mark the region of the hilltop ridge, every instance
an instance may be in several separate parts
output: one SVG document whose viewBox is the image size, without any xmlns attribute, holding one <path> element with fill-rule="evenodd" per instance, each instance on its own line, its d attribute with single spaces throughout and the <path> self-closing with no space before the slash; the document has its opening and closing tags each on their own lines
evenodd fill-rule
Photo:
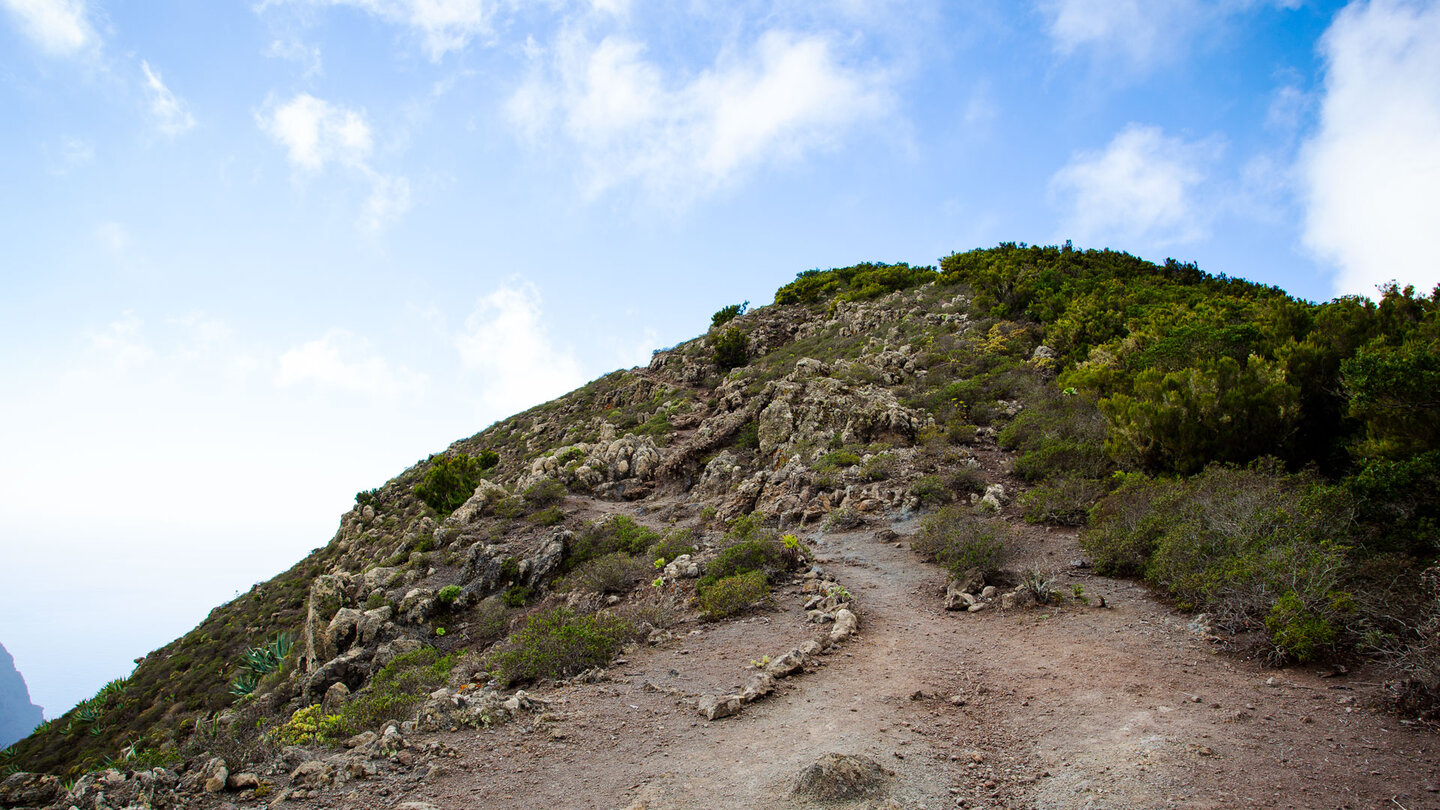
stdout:
<svg viewBox="0 0 1440 810">
<path fill-rule="evenodd" d="M 670 745 L 737 801 L 791 801 L 779 786 L 798 766 L 748 787 L 686 752 L 704 741 L 675 727 L 758 710 L 757 724 L 816 723 L 795 704 L 810 684 L 879 725 L 886 715 L 842 680 L 900 677 L 895 655 L 915 665 L 903 679 L 932 718 L 972 703 L 1029 728 L 1022 712 L 995 696 L 1041 694 L 1073 714 L 1084 683 L 1040 689 L 1051 652 L 1117 678 L 1126 670 L 1072 642 L 1117 633 L 1143 695 L 1182 667 L 1229 693 L 1222 711 L 1253 716 L 1225 665 L 1192 661 L 1198 650 L 1226 647 L 1238 667 L 1299 663 L 1376 670 L 1368 700 L 1413 721 L 1429 716 L 1440 680 L 1440 610 L 1435 609 L 1440 427 L 1432 392 L 1440 389 L 1440 295 L 1389 288 L 1378 301 L 1301 302 L 1276 289 L 1119 253 L 1009 244 L 944 257 L 936 268 L 873 264 L 802 273 L 766 307 L 720 309 L 707 333 L 465 438 L 357 498 L 331 541 L 282 574 L 212 612 L 194 631 L 142 659 L 133 673 L 5 751 L 7 768 L 58 777 L 11 777 L 8 801 L 33 787 L 33 806 L 93 803 L 103 779 L 81 774 L 113 766 L 112 794 L 144 777 L 152 795 L 277 797 L 319 804 L 360 789 L 377 802 L 423 763 L 444 806 L 461 806 L 468 738 L 524 747 L 524 727 L 603 746 L 583 725 L 610 716 L 608 667 L 630 660 L 648 688 L 625 692 L 676 734 Z M 994 804 L 1065 806 L 1034 739 L 984 719 L 981 746 L 1031 781 L 988 773 L 963 792 Z M 908 803 L 955 795 L 949 747 L 928 767 L 912 762 L 891 800 Z M 1035 652 L 996 641 L 1024 689 L 987 665 L 960 665 L 954 654 L 986 656 L 979 628 L 1000 621 Z M 1435 770 L 1397 752 L 1393 766 L 1417 797 Z M 690 807 L 687 790 L 668 776 L 637 800 Z M 1167 748 L 1155 767 L 1173 783 L 1186 760 Z M 920 643 L 906 625 L 954 638 L 945 650 Z M 1136 647 L 1148 623 L 1163 627 L 1150 657 Z M 1348 713 L 1318 721 L 1338 734 L 1374 734 L 1346 725 Z M 1186 784 L 1199 803 L 1219 788 L 1194 775 Z M 594 807 L 636 791 L 609 781 Z M 472 774 L 494 802 L 514 789 Z M 1154 799 L 1141 767 L 1133 806 Z M 1319 669 L 1281 678 L 1315 690 Z M 1082 739 L 1061 733 L 1068 757 L 1079 756 Z M 645 763 L 634 740 L 617 744 Z M 783 676 L 770 664 L 795 654 Z M 850 748 L 881 745 L 861 734 Z"/>
</svg>

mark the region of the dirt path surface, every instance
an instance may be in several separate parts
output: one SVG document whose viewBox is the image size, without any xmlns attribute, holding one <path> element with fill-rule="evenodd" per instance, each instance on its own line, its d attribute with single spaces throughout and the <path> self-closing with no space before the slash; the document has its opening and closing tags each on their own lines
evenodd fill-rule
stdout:
<svg viewBox="0 0 1440 810">
<path fill-rule="evenodd" d="M 750 660 L 784 652 L 815 633 L 804 621 L 798 587 L 777 592 L 781 610 L 729 624 L 712 625 L 618 661 L 602 681 L 537 692 L 551 707 L 531 721 L 439 735 L 459 755 L 422 780 L 367 786 L 348 800 L 360 808 L 425 800 L 444 810 L 467 808 L 718 808 L 807 806 L 788 795 L 800 770 L 829 752 L 866 755 L 892 771 L 882 795 L 853 806 L 920 808 L 1440 808 L 1436 734 L 1366 708 L 1373 687 L 1359 673 L 1327 680 L 1307 671 L 1267 669 L 1222 653 L 1186 627 L 1185 620 L 1133 584 L 1092 576 L 1067 564 L 1079 554 L 1073 533 L 1029 530 L 1020 541 L 1019 556 L 1063 572 L 1056 584 L 1082 583 L 1093 605 L 950 614 L 942 610 L 943 571 L 918 559 L 903 541 L 914 525 L 897 524 L 902 543 L 877 541 L 873 530 L 809 537 L 819 564 L 855 593 L 861 616 L 861 634 L 738 716 L 708 723 L 693 708 L 697 695 L 737 690 L 748 676 Z"/>
</svg>

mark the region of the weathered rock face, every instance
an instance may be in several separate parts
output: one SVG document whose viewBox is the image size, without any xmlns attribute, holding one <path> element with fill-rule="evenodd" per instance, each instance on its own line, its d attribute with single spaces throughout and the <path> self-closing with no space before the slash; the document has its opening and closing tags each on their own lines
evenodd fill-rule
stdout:
<svg viewBox="0 0 1440 810">
<path fill-rule="evenodd" d="M 348 574 L 322 574 L 314 579 L 309 592 L 307 616 L 304 628 L 304 651 L 302 661 L 305 669 L 309 670 L 335 656 L 335 651 L 327 646 L 326 636 L 331 620 L 346 603 L 349 580 Z"/>
<path fill-rule="evenodd" d="M 601 440 L 595 443 L 579 443 L 557 448 L 554 452 L 534 460 L 525 474 L 517 481 L 516 490 L 521 492 L 547 479 L 557 480 L 568 487 L 576 487 L 593 491 L 597 496 L 618 499 L 631 499 L 650 492 L 646 484 L 654 480 L 661 461 L 661 452 L 649 436 L 639 437 L 629 434 L 619 438 L 608 438 L 602 430 Z"/>
<path fill-rule="evenodd" d="M 13 658 L 4 647 L 0 644 L 0 749 L 5 747 L 29 734 L 43 720 L 41 707 L 32 704 L 25 680 L 16 667 Z"/>
</svg>

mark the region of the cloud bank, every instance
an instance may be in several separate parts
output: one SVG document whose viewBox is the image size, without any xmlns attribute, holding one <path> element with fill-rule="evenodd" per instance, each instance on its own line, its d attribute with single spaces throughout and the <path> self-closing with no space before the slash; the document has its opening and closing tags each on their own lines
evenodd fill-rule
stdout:
<svg viewBox="0 0 1440 810">
<path fill-rule="evenodd" d="M 1434 235 L 1440 232 L 1440 210 L 1435 201 L 1440 184 L 1440 5 L 1392 0 L 1353 3 L 1340 12 L 1319 46 L 1327 66 L 1318 129 L 1303 147 L 1299 167 L 1306 210 L 1302 241 L 1308 248 L 1338 269 L 1334 281 L 1335 294 L 1374 295 L 1376 286 L 1393 279 L 1423 283 L 1435 280 Z"/>
</svg>

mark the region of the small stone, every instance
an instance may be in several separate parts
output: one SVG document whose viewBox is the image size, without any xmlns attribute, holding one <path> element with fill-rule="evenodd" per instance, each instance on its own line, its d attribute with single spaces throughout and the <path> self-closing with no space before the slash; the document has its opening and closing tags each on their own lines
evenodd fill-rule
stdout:
<svg viewBox="0 0 1440 810">
<path fill-rule="evenodd" d="M 697 705 L 699 711 L 706 719 L 711 721 L 739 714 L 743 706 L 743 698 L 739 695 L 727 695 L 721 696 L 707 695 L 700 698 Z"/>
</svg>

